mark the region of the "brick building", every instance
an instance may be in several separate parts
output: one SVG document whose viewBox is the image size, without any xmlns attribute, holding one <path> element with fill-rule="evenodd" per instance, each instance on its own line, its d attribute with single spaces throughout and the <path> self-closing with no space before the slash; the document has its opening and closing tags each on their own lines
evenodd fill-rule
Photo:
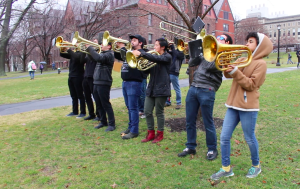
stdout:
<svg viewBox="0 0 300 189">
<path fill-rule="evenodd" d="M 182 19 L 174 9 L 170 6 L 166 0 L 111 0 L 109 5 L 105 9 L 101 18 L 101 21 L 105 20 L 105 24 L 102 26 L 101 31 L 108 30 L 113 37 L 121 37 L 124 39 L 129 40 L 129 35 L 134 34 L 139 34 L 146 38 L 148 44 L 153 44 L 157 38 L 165 37 L 169 40 L 174 38 L 174 34 L 161 30 L 159 26 L 161 21 L 160 16 L 167 20 L 178 24 L 184 26 L 184 23 Z M 82 21 L 85 16 L 92 16 L 97 11 L 92 8 L 96 3 L 82 0 L 68 0 L 65 11 L 64 18 L 69 24 L 61 35 L 66 40 L 70 41 L 73 32 L 78 31 L 83 38 L 86 34 L 83 27 L 85 25 Z M 213 34 L 217 36 L 227 32 L 234 40 L 234 22 L 230 6 L 227 0 L 220 0 L 208 13 L 204 19 L 207 34 Z M 68 65 L 61 63 L 65 60 L 59 56 L 59 49 L 53 46 L 49 59 L 56 62 L 58 67 L 64 67 Z M 214 0 L 203 0 L 203 13 L 210 7 Z M 178 5 L 185 11 L 187 11 L 187 6 L 185 1 L 177 1 Z M 169 29 L 177 33 L 183 34 L 185 36 L 189 36 L 187 33 L 173 27 L 169 27 Z M 83 8 L 79 11 L 74 9 L 75 6 Z M 82 10 L 86 10 L 86 12 L 82 12 Z M 86 39 L 92 39 L 90 37 Z M 186 38 L 185 41 L 189 41 Z"/>
</svg>

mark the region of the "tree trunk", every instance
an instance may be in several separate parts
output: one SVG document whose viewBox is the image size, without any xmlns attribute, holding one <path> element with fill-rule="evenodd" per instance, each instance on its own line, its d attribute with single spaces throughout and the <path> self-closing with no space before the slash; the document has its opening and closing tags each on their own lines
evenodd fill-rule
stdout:
<svg viewBox="0 0 300 189">
<path fill-rule="evenodd" d="M 9 31 L 9 26 L 11 15 L 12 1 L 14 0 L 7 0 L 6 7 L 6 11 L 3 26 L 0 43 L 0 76 L 6 76 L 5 71 L 6 53 L 8 52 L 6 52 L 9 39 L 8 35 Z"/>
</svg>

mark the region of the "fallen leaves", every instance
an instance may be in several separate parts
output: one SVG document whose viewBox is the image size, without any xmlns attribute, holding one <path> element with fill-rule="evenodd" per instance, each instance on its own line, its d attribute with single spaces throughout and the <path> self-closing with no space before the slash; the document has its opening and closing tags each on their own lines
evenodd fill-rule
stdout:
<svg viewBox="0 0 300 189">
<path fill-rule="evenodd" d="M 297 107 L 299 106 L 299 104 L 295 104 L 292 106 Z"/>
<path fill-rule="evenodd" d="M 68 166 L 68 169 L 71 169 L 72 167 L 73 166 Z"/>
<path fill-rule="evenodd" d="M 239 140 L 235 140 L 235 142 L 237 145 L 241 143 L 240 142 Z"/>
<path fill-rule="evenodd" d="M 117 184 L 116 185 L 115 181 L 113 185 L 111 185 L 112 188 L 116 188 Z"/>
<path fill-rule="evenodd" d="M 266 181 L 265 180 L 261 181 L 265 184 L 266 184 Z"/>
<path fill-rule="evenodd" d="M 160 160 L 156 160 L 157 163 L 160 163 L 162 161 Z"/>
</svg>

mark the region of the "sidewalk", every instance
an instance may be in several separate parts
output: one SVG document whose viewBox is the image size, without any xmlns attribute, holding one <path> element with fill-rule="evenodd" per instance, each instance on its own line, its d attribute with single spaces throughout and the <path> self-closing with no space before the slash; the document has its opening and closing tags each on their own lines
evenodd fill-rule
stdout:
<svg viewBox="0 0 300 189">
<path fill-rule="evenodd" d="M 10 104 L 0 105 L 0 116 L 13 114 L 25 112 L 35 110 L 42 109 L 46 109 L 63 106 L 68 106 L 72 105 L 72 101 L 70 96 L 69 95 L 67 96 L 63 96 L 43 99 L 24 102 L 20 103 Z M 290 67 L 288 68 L 270 68 L 267 70 L 267 74 L 293 70 L 298 69 L 295 67 Z M 112 99 L 122 97 L 123 97 L 121 88 L 116 88 L 118 89 L 112 89 L 110 93 L 111 100 Z M 189 86 L 189 84 L 188 79 L 183 79 L 179 81 L 180 88 Z M 227 78 L 223 78 L 224 81 Z"/>
<path fill-rule="evenodd" d="M 8 77 L 0 78 L 0 80 L 16 79 L 21 78 L 27 77 L 30 78 L 29 74 L 28 72 L 24 72 L 24 75 L 13 77 Z M 42 74 L 40 74 L 40 70 L 36 70 L 38 71 L 35 71 L 35 76 L 39 75 L 52 74 L 56 73 L 57 75 L 58 71 L 57 70 L 53 71 L 42 72 L 44 73 Z M 64 69 L 66 70 L 61 70 L 61 72 L 69 72 L 69 70 L 68 70 Z"/>
</svg>

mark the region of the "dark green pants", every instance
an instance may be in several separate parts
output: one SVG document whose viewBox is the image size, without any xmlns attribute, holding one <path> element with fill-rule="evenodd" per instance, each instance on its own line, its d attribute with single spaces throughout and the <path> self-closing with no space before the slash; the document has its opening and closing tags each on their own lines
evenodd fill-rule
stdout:
<svg viewBox="0 0 300 189">
<path fill-rule="evenodd" d="M 165 118 L 164 115 L 164 107 L 167 97 L 149 97 L 147 96 L 145 100 L 145 102 L 144 113 L 146 117 L 146 121 L 148 129 L 149 130 L 154 130 L 154 121 L 153 112 L 155 106 L 155 110 L 157 119 L 158 130 L 160 131 L 164 131 Z"/>
</svg>

